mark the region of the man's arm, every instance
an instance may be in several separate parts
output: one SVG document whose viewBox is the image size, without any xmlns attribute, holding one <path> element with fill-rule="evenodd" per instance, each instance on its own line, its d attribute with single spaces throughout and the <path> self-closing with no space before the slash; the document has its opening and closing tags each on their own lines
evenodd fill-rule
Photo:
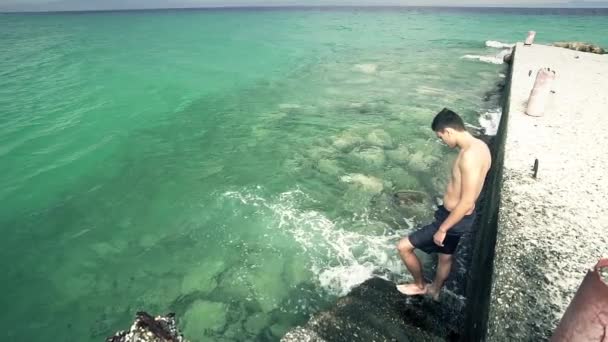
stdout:
<svg viewBox="0 0 608 342">
<path fill-rule="evenodd" d="M 466 214 L 474 208 L 481 172 L 479 172 L 479 157 L 473 154 L 464 154 L 460 160 L 459 167 L 461 175 L 461 197 L 459 202 L 455 208 L 451 211 L 449 215 L 441 225 L 434 237 L 435 243 L 440 246 L 443 246 L 443 241 L 447 232 L 456 224 L 461 221 Z"/>
</svg>

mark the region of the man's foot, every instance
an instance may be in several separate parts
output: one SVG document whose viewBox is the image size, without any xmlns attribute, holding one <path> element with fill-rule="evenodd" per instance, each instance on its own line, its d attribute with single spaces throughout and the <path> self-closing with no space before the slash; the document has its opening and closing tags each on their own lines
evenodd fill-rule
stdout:
<svg viewBox="0 0 608 342">
<path fill-rule="evenodd" d="M 433 285 L 434 284 L 430 284 L 426 285 L 426 294 L 427 294 L 435 301 L 439 301 L 440 289 L 436 289 Z"/>
<path fill-rule="evenodd" d="M 422 285 L 422 287 L 416 284 L 403 284 L 401 285 L 397 285 L 397 290 L 403 294 L 410 296 L 417 295 L 423 295 L 427 293 L 427 287 L 426 285 Z"/>
</svg>

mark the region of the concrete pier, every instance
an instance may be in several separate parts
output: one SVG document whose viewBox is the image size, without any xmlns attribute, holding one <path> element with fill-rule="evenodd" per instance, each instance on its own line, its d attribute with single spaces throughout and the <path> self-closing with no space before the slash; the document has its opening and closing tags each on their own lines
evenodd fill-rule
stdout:
<svg viewBox="0 0 608 342">
<path fill-rule="evenodd" d="M 599 55 L 540 45 L 525 46 L 521 43 L 516 46 L 512 68 L 508 102 L 505 106 L 508 114 L 504 147 L 504 160 L 495 249 L 494 264 L 486 340 L 491 341 L 541 341 L 550 337 L 586 273 L 602 257 L 608 256 L 608 55 Z M 543 117 L 532 117 L 523 113 L 538 70 L 544 66 L 556 71 L 557 75 Z M 533 178 L 533 168 L 537 158 L 538 162 L 537 178 Z"/>
</svg>

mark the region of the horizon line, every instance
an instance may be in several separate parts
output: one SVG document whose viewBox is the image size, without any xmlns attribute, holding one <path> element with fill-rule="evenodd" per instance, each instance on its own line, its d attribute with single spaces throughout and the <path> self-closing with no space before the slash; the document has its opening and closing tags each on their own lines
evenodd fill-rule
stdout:
<svg viewBox="0 0 608 342">
<path fill-rule="evenodd" d="M 176 10 L 229 10 L 248 9 L 252 10 L 259 9 L 330 9 L 355 9 L 360 8 L 375 9 L 405 9 L 409 8 L 414 9 L 430 9 L 434 8 L 441 9 L 506 9 L 510 10 L 525 9 L 568 10 L 608 10 L 608 5 L 605 7 L 586 7 L 540 6 L 536 5 L 526 6 L 510 6 L 502 4 L 481 6 L 475 5 L 452 5 L 448 6 L 434 5 L 331 5 L 230 5 L 204 6 L 164 7 L 136 8 L 105 9 L 43 10 L 27 10 L 23 11 L 17 10 L 4 10 L 0 9 L 0 14 L 19 14 L 70 13 L 107 12 L 155 11 Z"/>
</svg>

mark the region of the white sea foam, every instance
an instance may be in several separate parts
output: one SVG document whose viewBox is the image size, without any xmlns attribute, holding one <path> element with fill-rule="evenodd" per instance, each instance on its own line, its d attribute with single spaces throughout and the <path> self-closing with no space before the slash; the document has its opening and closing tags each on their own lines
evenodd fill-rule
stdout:
<svg viewBox="0 0 608 342">
<path fill-rule="evenodd" d="M 503 64 L 504 62 L 504 58 L 507 54 L 511 53 L 511 49 L 504 49 L 497 53 L 498 54 L 492 56 L 472 55 L 465 55 L 460 58 L 466 59 L 477 60 L 478 60 L 482 62 L 496 64 Z"/>
<path fill-rule="evenodd" d="M 497 134 L 502 113 L 502 109 L 495 109 L 487 112 L 483 114 L 479 117 L 479 122 L 480 126 L 484 128 L 485 134 L 493 136 Z"/>
<path fill-rule="evenodd" d="M 363 73 L 370 74 L 376 73 L 378 66 L 375 64 L 369 63 L 365 63 L 367 64 L 358 64 L 354 65 L 354 68 L 359 71 Z"/>
<path fill-rule="evenodd" d="M 300 190 L 296 190 L 285 192 L 272 199 L 266 199 L 256 194 L 256 190 L 225 192 L 225 197 L 237 200 L 244 204 L 268 209 L 277 222 L 276 226 L 270 228 L 288 234 L 296 241 L 309 260 L 311 271 L 316 275 L 318 283 L 328 292 L 335 295 L 345 295 L 355 286 L 374 276 L 386 277 L 390 274 L 401 272 L 403 267 L 395 252 L 395 243 L 405 232 L 386 229 L 384 234 L 380 235 L 363 232 L 350 231 L 342 228 L 363 223 L 367 225 L 383 225 L 383 223 L 375 222 L 365 215 L 356 216 L 344 222 L 334 222 L 322 213 L 314 210 L 298 208 L 298 204 L 305 201 L 312 201 L 309 196 Z"/>
<path fill-rule="evenodd" d="M 513 51 L 510 49 L 504 49 L 500 51 L 495 57 L 500 58 L 501 60 L 507 55 L 511 53 Z"/>
<path fill-rule="evenodd" d="M 470 55 L 465 55 L 460 58 L 466 59 L 477 60 L 483 62 L 495 64 L 502 64 L 504 63 L 502 58 L 499 58 L 495 56 L 490 56 Z"/>
<path fill-rule="evenodd" d="M 348 293 L 348 291 L 357 285 L 372 277 L 373 273 L 373 265 L 369 265 L 353 264 L 354 265 L 337 266 L 331 267 L 322 271 L 319 275 L 319 281 L 322 286 L 329 291 L 338 295 L 344 295 Z"/>
<path fill-rule="evenodd" d="M 302 106 L 298 104 L 286 103 L 281 103 L 280 105 L 279 103 L 279 108 L 282 109 L 288 109 L 286 110 L 293 109 L 300 109 L 301 107 Z"/>
<path fill-rule="evenodd" d="M 498 41 L 489 40 L 485 42 L 486 47 L 499 48 L 509 48 L 509 49 L 514 47 L 514 44 L 503 43 Z"/>
</svg>

